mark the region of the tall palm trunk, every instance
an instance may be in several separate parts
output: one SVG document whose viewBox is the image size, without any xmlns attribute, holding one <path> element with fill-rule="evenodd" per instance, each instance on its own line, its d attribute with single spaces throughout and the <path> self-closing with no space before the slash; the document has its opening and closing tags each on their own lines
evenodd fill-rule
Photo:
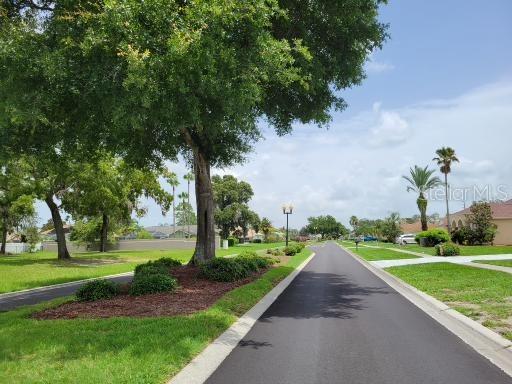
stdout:
<svg viewBox="0 0 512 384">
<path fill-rule="evenodd" d="M 422 231 L 424 231 L 428 230 L 428 225 L 426 212 L 427 210 L 427 204 L 428 204 L 427 200 L 421 192 L 417 200 L 417 205 L 420 212 L 420 216 L 421 222 Z"/>
<path fill-rule="evenodd" d="M 447 173 L 444 173 L 445 181 L 445 194 L 446 208 L 447 228 L 449 233 L 451 233 L 451 226 L 449 208 L 449 199 L 448 190 Z"/>
<path fill-rule="evenodd" d="M 65 259 L 70 259 L 71 257 L 67 249 L 66 241 L 63 224 L 59 209 L 57 205 L 54 201 L 52 195 L 50 195 L 45 198 L 45 201 L 49 208 L 51 213 L 55 231 L 56 232 L 58 253 L 58 259 L 64 260 Z"/>
</svg>

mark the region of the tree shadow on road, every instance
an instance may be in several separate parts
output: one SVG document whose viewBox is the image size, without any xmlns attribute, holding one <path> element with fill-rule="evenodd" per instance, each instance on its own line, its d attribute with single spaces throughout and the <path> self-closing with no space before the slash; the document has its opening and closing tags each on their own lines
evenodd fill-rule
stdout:
<svg viewBox="0 0 512 384">
<path fill-rule="evenodd" d="M 321 318 L 335 318 L 348 319 L 354 317 L 356 312 L 365 309 L 365 302 L 371 295 L 380 295 L 392 293 L 391 289 L 385 286 L 377 287 L 369 287 L 356 284 L 343 275 L 327 273 L 320 273 L 309 271 L 304 271 L 293 281 L 290 286 L 264 314 L 258 321 L 265 322 L 271 322 L 273 318 L 293 318 L 298 319 Z"/>
</svg>

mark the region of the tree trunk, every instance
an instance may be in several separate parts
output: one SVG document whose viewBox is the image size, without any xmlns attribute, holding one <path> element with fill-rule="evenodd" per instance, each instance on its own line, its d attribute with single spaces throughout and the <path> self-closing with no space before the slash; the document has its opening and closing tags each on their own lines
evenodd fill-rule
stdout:
<svg viewBox="0 0 512 384">
<path fill-rule="evenodd" d="M 66 241 L 63 224 L 58 206 L 54 201 L 52 195 L 45 197 L 45 201 L 49 208 L 51 212 L 57 239 L 58 253 L 58 259 L 71 259 L 70 255 L 67 249 Z"/>
<path fill-rule="evenodd" d="M 446 209 L 447 215 L 446 213 L 447 223 L 447 228 L 449 233 L 451 233 L 451 227 L 449 209 L 449 201 L 448 190 L 447 173 L 444 174 L 445 178 L 445 195 L 446 205 Z"/>
<path fill-rule="evenodd" d="M 102 219 L 102 223 L 100 239 L 100 252 L 106 252 L 107 250 L 108 232 L 109 220 L 108 216 L 104 213 L 103 212 Z"/>
<path fill-rule="evenodd" d="M 190 262 L 192 264 L 197 264 L 215 257 L 215 242 L 214 209 L 213 193 L 212 189 L 210 173 L 210 163 L 200 151 L 197 147 L 193 151 L 195 179 L 195 186 L 197 209 L 197 233 L 195 253 Z"/>
<path fill-rule="evenodd" d="M 7 225 L 7 220 L 8 218 L 6 214 L 4 215 L 3 216 L 2 235 L 1 249 L 0 247 L 0 254 L 6 254 L 6 246 L 8 230 Z"/>
<path fill-rule="evenodd" d="M 174 231 L 173 238 L 176 238 L 176 205 L 175 200 L 176 202 L 175 186 L 172 187 L 173 193 L 173 231 Z"/>
<path fill-rule="evenodd" d="M 420 195 L 417 200 L 417 205 L 420 212 L 421 223 L 422 231 L 424 231 L 428 230 L 428 225 L 426 212 L 427 208 L 427 203 L 428 203 L 423 194 L 420 194 Z"/>
</svg>

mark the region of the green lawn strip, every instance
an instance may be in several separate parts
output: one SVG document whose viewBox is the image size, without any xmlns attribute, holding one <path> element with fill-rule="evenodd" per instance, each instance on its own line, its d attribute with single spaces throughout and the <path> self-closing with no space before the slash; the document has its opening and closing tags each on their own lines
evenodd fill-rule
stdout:
<svg viewBox="0 0 512 384">
<path fill-rule="evenodd" d="M 444 302 L 451 307 L 501 334 L 512 341 L 512 275 L 502 272 L 482 269 L 450 263 L 433 263 L 427 264 L 385 268 L 389 272 L 422 291 Z"/>
<path fill-rule="evenodd" d="M 512 254 L 512 246 L 460 246 L 461 252 L 461 256 L 491 255 L 496 254 Z M 387 248 L 400 249 L 435 256 L 435 247 L 422 247 L 421 246 L 412 244 L 408 245 L 401 245 L 386 243 L 379 243 L 379 247 Z"/>
<path fill-rule="evenodd" d="M 473 261 L 474 263 L 485 264 L 495 265 L 507 267 L 512 267 L 512 259 L 510 260 L 477 260 Z"/>
<path fill-rule="evenodd" d="M 193 249 L 178 249 L 174 250 L 148 250 L 126 251 L 116 251 L 104 253 L 95 252 L 79 253 L 73 254 L 72 261 L 58 261 L 55 252 L 42 252 L 8 256 L 0 256 L 0 293 L 4 293 L 79 280 L 110 275 L 132 271 L 136 265 L 163 257 L 170 257 L 185 263 L 189 261 L 193 253 Z M 221 249 L 217 250 L 217 255 L 222 256 L 252 250 L 259 250 L 281 246 L 285 243 L 274 243 L 266 244 L 252 243 L 248 245 L 230 247 L 228 250 Z"/>
<path fill-rule="evenodd" d="M 61 303 L 67 299 L 61 299 L 40 305 L 0 314 L 0 383 L 163 383 L 182 368 L 234 322 L 238 317 L 249 309 L 311 254 L 311 250 L 305 249 L 302 253 L 293 257 L 287 265 L 274 268 L 255 281 L 228 293 L 209 309 L 192 315 L 160 318 L 131 318 L 56 320 L 35 320 L 28 317 L 32 312 Z"/>
<path fill-rule="evenodd" d="M 387 249 L 380 249 L 364 247 L 360 246 L 357 250 L 355 249 L 349 249 L 353 252 L 360 256 L 364 259 L 368 261 L 386 260 L 405 259 L 411 259 L 420 257 L 410 254 L 402 253 Z"/>
</svg>

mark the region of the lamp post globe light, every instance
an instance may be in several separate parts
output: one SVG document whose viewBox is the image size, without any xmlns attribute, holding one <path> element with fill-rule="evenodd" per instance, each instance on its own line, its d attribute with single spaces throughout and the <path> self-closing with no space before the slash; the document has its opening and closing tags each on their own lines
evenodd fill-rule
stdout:
<svg viewBox="0 0 512 384">
<path fill-rule="evenodd" d="M 282 206 L 283 212 L 284 215 L 285 213 L 286 217 L 286 246 L 288 246 L 289 238 L 289 215 L 293 213 L 293 206 L 290 204 L 286 204 Z"/>
</svg>

